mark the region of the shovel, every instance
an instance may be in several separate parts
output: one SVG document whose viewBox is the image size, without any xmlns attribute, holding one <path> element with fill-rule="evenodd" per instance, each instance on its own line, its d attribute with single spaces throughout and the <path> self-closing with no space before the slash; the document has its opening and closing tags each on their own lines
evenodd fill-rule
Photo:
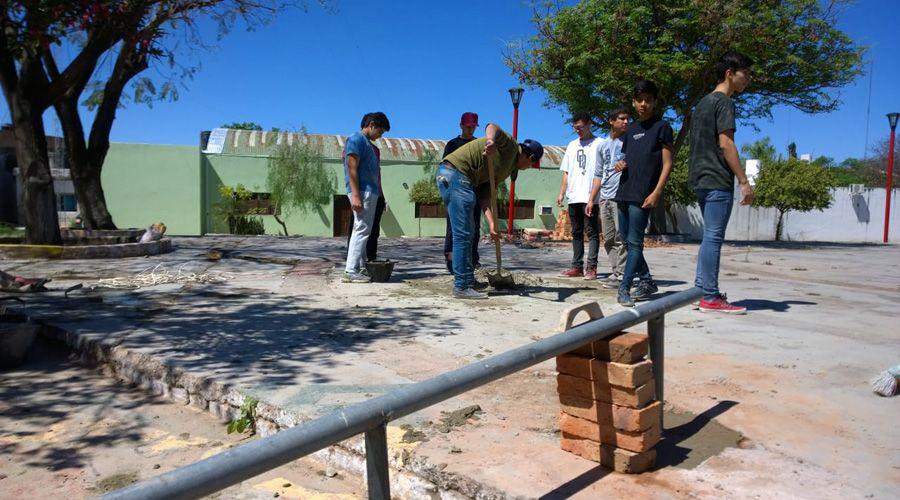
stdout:
<svg viewBox="0 0 900 500">
<path fill-rule="evenodd" d="M 496 272 L 487 272 L 487 276 L 490 286 L 496 289 L 506 289 L 515 287 L 515 281 L 510 273 L 503 271 L 502 267 L 501 252 L 501 244 L 498 238 L 494 240 L 497 265 Z M 490 182 L 491 209 L 494 227 L 499 229 L 497 207 L 496 184 L 491 154 L 486 157 Z"/>
</svg>

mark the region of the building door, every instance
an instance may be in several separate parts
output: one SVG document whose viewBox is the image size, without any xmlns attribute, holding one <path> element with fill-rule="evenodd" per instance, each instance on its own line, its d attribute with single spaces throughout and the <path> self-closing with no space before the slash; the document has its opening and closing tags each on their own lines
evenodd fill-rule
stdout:
<svg viewBox="0 0 900 500">
<path fill-rule="evenodd" d="M 338 237 L 345 237 L 350 235 L 351 231 L 353 218 L 348 196 L 343 194 L 339 195 L 335 195 L 333 201 L 333 236 Z"/>
</svg>

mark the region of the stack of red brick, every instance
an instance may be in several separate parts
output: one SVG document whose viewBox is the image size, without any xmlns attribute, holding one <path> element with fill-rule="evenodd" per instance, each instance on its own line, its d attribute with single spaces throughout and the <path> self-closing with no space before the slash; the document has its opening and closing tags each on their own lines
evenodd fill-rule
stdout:
<svg viewBox="0 0 900 500">
<path fill-rule="evenodd" d="M 558 391 L 561 405 L 560 424 L 562 449 L 599 463 L 618 472 L 639 473 L 652 467 L 656 457 L 655 445 L 659 442 L 661 435 L 660 423 L 662 404 L 655 400 L 652 363 L 645 358 L 648 351 L 648 336 L 641 334 L 624 332 L 582 347 L 568 354 L 557 357 Z"/>
</svg>

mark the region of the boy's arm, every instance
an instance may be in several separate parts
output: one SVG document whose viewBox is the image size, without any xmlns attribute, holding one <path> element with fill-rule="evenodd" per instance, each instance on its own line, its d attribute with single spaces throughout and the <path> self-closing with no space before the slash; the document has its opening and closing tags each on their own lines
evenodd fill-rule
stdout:
<svg viewBox="0 0 900 500">
<path fill-rule="evenodd" d="M 738 151 L 734 142 L 734 129 L 723 132 L 719 134 L 719 143 L 726 161 L 730 170 L 734 173 L 738 180 L 742 194 L 740 205 L 747 205 L 752 203 L 754 194 L 739 159 Z"/>
<path fill-rule="evenodd" d="M 559 208 L 563 206 L 563 199 L 565 195 L 568 179 L 568 172 L 563 171 L 563 174 L 558 196 L 556 201 Z"/>
<path fill-rule="evenodd" d="M 591 190 L 590 195 L 585 208 L 585 212 L 588 216 L 592 216 L 594 201 L 597 197 L 601 188 L 601 179 L 595 176 L 592 181 L 592 186 Z"/>
<path fill-rule="evenodd" d="M 658 203 L 671 172 L 673 161 L 673 148 L 672 144 L 663 144 L 662 149 L 662 170 L 657 185 L 653 191 L 644 201 L 641 208 L 648 208 L 655 207 Z"/>
<path fill-rule="evenodd" d="M 363 208 L 359 187 L 358 169 L 359 159 L 356 154 L 347 154 L 346 156 L 348 169 L 348 174 L 350 189 L 351 190 L 350 199 L 351 209 L 356 212 L 360 212 Z"/>
</svg>

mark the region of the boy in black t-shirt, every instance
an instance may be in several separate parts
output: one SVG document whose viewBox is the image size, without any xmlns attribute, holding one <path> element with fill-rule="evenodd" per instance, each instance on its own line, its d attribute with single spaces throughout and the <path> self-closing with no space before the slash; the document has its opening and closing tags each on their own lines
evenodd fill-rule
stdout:
<svg viewBox="0 0 900 500">
<path fill-rule="evenodd" d="M 636 83 L 633 89 L 633 105 L 637 113 L 637 120 L 630 124 L 622 137 L 624 158 L 615 168 L 622 173 L 616 197 L 620 237 L 627 244 L 627 257 L 623 278 L 618 291 L 618 303 L 626 307 L 633 307 L 635 301 L 646 300 L 658 290 L 643 255 L 644 235 L 651 211 L 661 200 L 662 193 L 672 168 L 673 156 L 673 130 L 666 121 L 655 115 L 654 110 L 658 96 L 658 88 L 652 81 L 643 80 Z M 636 276 L 639 282 L 632 292 L 632 282 Z"/>
</svg>

